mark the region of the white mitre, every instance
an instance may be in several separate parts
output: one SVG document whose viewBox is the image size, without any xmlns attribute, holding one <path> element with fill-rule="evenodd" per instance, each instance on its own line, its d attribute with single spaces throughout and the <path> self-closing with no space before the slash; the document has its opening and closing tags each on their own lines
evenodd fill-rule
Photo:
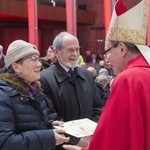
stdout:
<svg viewBox="0 0 150 150">
<path fill-rule="evenodd" d="M 147 31 L 148 17 L 148 0 L 143 0 L 135 6 L 127 11 L 126 11 L 123 0 L 118 0 L 115 4 L 108 31 L 106 38 L 106 40 L 112 41 L 116 41 L 128 43 L 132 43 L 136 45 L 142 54 L 149 64 L 150 66 L 150 49 L 146 44 Z M 119 11 L 125 11 L 118 15 L 117 15 Z"/>
</svg>

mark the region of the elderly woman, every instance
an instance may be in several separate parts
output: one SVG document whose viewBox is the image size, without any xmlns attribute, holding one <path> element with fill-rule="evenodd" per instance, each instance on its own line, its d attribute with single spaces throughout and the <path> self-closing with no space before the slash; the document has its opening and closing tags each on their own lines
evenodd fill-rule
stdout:
<svg viewBox="0 0 150 150">
<path fill-rule="evenodd" d="M 48 119 L 49 110 L 46 103 L 44 96 L 41 91 L 39 82 L 40 76 L 41 63 L 39 61 L 39 53 L 35 46 L 31 44 L 21 40 L 16 40 L 9 45 L 5 59 L 7 71 L 4 73 L 0 74 L 0 150 L 8 150 L 12 149 L 17 150 L 48 150 L 53 148 L 57 145 L 61 144 L 64 142 L 68 142 L 69 139 L 62 135 L 64 132 L 64 130 L 56 129 L 52 130 L 52 125 L 52 121 Z M 59 124 L 61 123 L 56 121 L 53 124 Z"/>
</svg>

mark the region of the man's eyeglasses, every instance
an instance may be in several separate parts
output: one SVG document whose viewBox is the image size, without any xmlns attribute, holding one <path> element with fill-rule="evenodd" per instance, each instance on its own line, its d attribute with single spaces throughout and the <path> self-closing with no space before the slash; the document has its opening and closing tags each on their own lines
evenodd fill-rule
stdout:
<svg viewBox="0 0 150 150">
<path fill-rule="evenodd" d="M 108 52 L 114 47 L 115 47 L 120 43 L 117 43 L 115 44 L 111 47 L 102 53 L 102 55 L 104 55 Z"/>
</svg>

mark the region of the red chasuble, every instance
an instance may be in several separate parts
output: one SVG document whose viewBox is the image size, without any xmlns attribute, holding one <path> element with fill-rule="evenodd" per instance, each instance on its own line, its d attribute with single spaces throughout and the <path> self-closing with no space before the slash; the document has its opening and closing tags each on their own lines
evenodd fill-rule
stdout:
<svg viewBox="0 0 150 150">
<path fill-rule="evenodd" d="M 101 116 L 94 134 L 91 141 L 89 148 L 84 148 L 81 150 L 150 150 L 150 66 L 146 62 L 142 56 L 140 56 L 128 62 L 125 70 L 117 76 L 114 80 L 111 88 L 111 92 L 104 109 Z"/>
</svg>

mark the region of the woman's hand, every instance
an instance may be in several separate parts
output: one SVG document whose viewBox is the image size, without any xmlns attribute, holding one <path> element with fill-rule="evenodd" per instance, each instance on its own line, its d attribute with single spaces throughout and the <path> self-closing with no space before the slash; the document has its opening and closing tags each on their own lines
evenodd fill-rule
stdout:
<svg viewBox="0 0 150 150">
<path fill-rule="evenodd" d="M 55 129 L 53 130 L 54 132 L 56 143 L 56 145 L 59 145 L 65 142 L 66 143 L 71 139 L 69 137 L 65 137 L 64 132 L 65 134 L 65 130 L 61 129 Z"/>
<path fill-rule="evenodd" d="M 64 122 L 62 121 L 53 121 L 52 126 L 55 127 L 53 126 L 58 126 L 63 127 Z"/>
</svg>

